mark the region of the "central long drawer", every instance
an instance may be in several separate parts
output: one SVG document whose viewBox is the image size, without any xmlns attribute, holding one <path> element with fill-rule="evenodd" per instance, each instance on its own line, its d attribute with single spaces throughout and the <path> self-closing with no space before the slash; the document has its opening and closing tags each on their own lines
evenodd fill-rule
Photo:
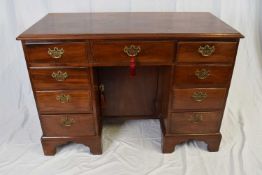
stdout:
<svg viewBox="0 0 262 175">
<path fill-rule="evenodd" d="M 168 65 L 172 64 L 174 58 L 175 42 L 167 41 L 103 41 L 105 42 L 99 41 L 101 42 L 94 42 L 92 45 L 92 53 L 93 61 L 92 61 L 94 65 L 129 65 L 132 57 L 136 58 L 135 60 L 138 65 Z"/>
</svg>

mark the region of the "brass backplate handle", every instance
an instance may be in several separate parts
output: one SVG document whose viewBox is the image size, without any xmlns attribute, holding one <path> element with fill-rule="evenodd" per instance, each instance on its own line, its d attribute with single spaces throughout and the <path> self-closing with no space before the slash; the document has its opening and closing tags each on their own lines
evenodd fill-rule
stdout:
<svg viewBox="0 0 262 175">
<path fill-rule="evenodd" d="M 212 55 L 215 51 L 215 46 L 214 45 L 212 46 L 206 45 L 204 46 L 200 46 L 198 50 L 198 51 L 202 56 L 207 57 Z"/>
<path fill-rule="evenodd" d="M 65 118 L 64 116 L 61 120 L 61 122 L 62 126 L 69 127 L 71 127 L 75 122 L 75 120 L 71 118 L 70 119 L 67 115 Z"/>
<path fill-rule="evenodd" d="M 203 117 L 201 113 L 194 113 L 188 120 L 191 122 L 196 124 L 202 121 L 203 121 Z"/>
<path fill-rule="evenodd" d="M 58 72 L 53 72 L 51 76 L 53 77 L 51 78 L 53 78 L 57 81 L 65 81 L 68 77 L 68 76 L 67 72 L 64 72 L 64 73 L 61 71 L 56 71 Z"/>
<path fill-rule="evenodd" d="M 197 78 L 202 80 L 207 78 L 210 74 L 210 71 L 206 69 L 202 68 L 203 69 L 198 69 L 195 71 L 195 75 Z"/>
<path fill-rule="evenodd" d="M 138 55 L 141 50 L 141 47 L 139 46 L 132 45 L 128 46 L 125 46 L 124 48 L 124 52 L 130 57 L 134 57 Z"/>
<path fill-rule="evenodd" d="M 61 95 L 57 95 L 56 99 L 61 103 L 66 103 L 70 102 L 71 98 L 71 96 L 70 95 L 62 94 Z"/>
<path fill-rule="evenodd" d="M 201 102 L 205 100 L 208 96 L 207 93 L 199 91 L 195 92 L 194 92 L 192 96 L 193 100 L 197 102 Z"/>
<path fill-rule="evenodd" d="M 61 58 L 64 53 L 64 49 L 63 48 L 59 49 L 56 47 L 55 47 L 52 49 L 48 48 L 48 53 L 52 58 L 57 59 Z"/>
</svg>

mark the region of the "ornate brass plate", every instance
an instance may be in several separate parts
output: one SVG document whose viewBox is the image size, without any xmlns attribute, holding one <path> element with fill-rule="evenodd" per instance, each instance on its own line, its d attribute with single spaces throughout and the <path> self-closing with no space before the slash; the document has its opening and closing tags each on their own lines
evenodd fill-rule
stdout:
<svg viewBox="0 0 262 175">
<path fill-rule="evenodd" d="M 204 69 L 198 69 L 195 71 L 195 75 L 197 78 L 202 80 L 207 78 L 210 74 L 209 75 L 210 71 L 209 70 L 202 68 Z"/>
<path fill-rule="evenodd" d="M 131 46 L 126 46 L 124 47 L 124 51 L 128 56 L 133 57 L 137 56 L 140 51 L 141 51 L 141 47 L 140 46 L 130 45 Z"/>
<path fill-rule="evenodd" d="M 215 51 L 215 46 L 212 46 L 206 45 L 204 46 L 200 46 L 198 50 L 199 53 L 203 56 L 208 57 L 206 56 L 211 56 Z"/>
<path fill-rule="evenodd" d="M 59 49 L 57 47 L 53 47 L 55 48 L 53 49 L 48 48 L 48 53 L 52 58 L 57 59 L 61 58 L 64 53 L 64 49 L 63 48 Z"/>
<path fill-rule="evenodd" d="M 194 92 L 192 96 L 193 100 L 198 102 L 202 102 L 203 101 L 208 97 L 207 93 L 199 91 L 195 92 Z"/>
<path fill-rule="evenodd" d="M 64 72 L 64 73 L 61 71 L 56 71 L 58 72 L 53 72 L 51 76 L 57 81 L 63 81 L 67 79 L 68 77 L 68 76 L 67 72 Z"/>
</svg>

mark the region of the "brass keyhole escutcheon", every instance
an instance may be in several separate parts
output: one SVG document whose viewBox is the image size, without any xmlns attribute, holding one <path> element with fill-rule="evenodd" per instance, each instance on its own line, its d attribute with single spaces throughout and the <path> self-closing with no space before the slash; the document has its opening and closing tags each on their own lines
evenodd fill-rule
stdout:
<svg viewBox="0 0 262 175">
<path fill-rule="evenodd" d="M 195 71 L 195 75 L 197 78 L 202 80 L 207 78 L 210 74 L 210 71 L 206 69 L 202 68 L 203 69 L 198 69 Z"/>
<path fill-rule="evenodd" d="M 214 45 L 212 46 L 206 45 L 204 46 L 200 46 L 198 50 L 198 51 L 202 56 L 207 57 L 212 55 L 215 51 L 215 46 Z"/>
<path fill-rule="evenodd" d="M 128 46 L 125 46 L 124 48 L 124 52 L 130 57 L 134 57 L 138 55 L 141 50 L 141 47 L 139 46 L 132 45 Z"/>
<path fill-rule="evenodd" d="M 53 78 L 57 81 L 65 81 L 68 77 L 68 76 L 67 72 L 64 72 L 64 73 L 61 71 L 56 71 L 58 72 L 53 72 L 51 76 L 53 77 L 51 78 Z"/>
<path fill-rule="evenodd" d="M 201 102 L 205 100 L 208 96 L 207 93 L 199 91 L 195 92 L 194 92 L 192 96 L 193 100 L 197 102 Z"/>
<path fill-rule="evenodd" d="M 57 59 L 61 58 L 64 53 L 64 49 L 62 48 L 60 49 L 56 47 L 55 47 L 52 49 L 48 48 L 48 53 L 52 58 Z"/>
</svg>

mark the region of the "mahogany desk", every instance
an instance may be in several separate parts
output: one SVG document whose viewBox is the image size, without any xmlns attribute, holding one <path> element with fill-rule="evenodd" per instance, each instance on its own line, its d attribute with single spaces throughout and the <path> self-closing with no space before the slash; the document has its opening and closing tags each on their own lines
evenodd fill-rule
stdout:
<svg viewBox="0 0 262 175">
<path fill-rule="evenodd" d="M 177 144 L 193 139 L 205 141 L 208 145 L 208 151 L 218 151 L 221 138 L 220 127 L 238 47 L 239 39 L 243 37 L 240 33 L 209 13 L 180 13 L 167 12 L 163 13 L 71 13 L 49 14 L 16 38 L 22 41 L 25 56 L 43 131 L 42 142 L 44 152 L 47 156 L 55 154 L 57 146 L 71 141 L 84 144 L 90 147 L 91 152 L 95 154 L 101 154 L 101 131 L 103 119 L 125 118 L 129 119 L 148 118 L 156 118 L 160 119 L 163 136 L 163 153 L 171 153 Z"/>
</svg>

